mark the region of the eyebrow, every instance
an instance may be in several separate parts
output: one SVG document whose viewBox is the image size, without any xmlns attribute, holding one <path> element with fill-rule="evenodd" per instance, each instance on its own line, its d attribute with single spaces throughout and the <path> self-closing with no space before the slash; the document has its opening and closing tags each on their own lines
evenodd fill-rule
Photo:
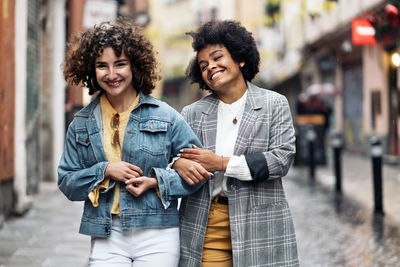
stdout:
<svg viewBox="0 0 400 267">
<path fill-rule="evenodd" d="M 222 52 L 224 50 L 220 49 L 217 49 L 213 51 L 208 55 L 211 56 L 216 53 L 218 52 Z M 198 62 L 199 66 L 202 62 L 204 62 L 206 61 L 202 60 Z"/>
<path fill-rule="evenodd" d="M 129 60 L 127 59 L 121 59 L 117 60 L 113 63 L 115 64 L 123 62 L 129 62 Z M 96 64 L 106 64 L 106 62 L 104 61 L 97 61 Z"/>
</svg>

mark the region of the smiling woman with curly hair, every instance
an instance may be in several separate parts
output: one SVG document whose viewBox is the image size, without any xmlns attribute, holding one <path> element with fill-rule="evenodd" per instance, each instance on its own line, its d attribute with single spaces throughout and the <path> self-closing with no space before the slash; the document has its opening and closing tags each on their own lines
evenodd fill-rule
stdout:
<svg viewBox="0 0 400 267">
<path fill-rule="evenodd" d="M 74 37 L 72 41 L 69 43 L 68 50 L 64 67 L 64 75 L 68 83 L 77 85 L 81 83 L 85 86 L 89 88 L 89 94 L 91 95 L 98 91 L 104 92 L 104 89 L 97 84 L 95 74 L 95 61 L 98 56 L 102 54 L 105 48 L 111 47 L 118 57 L 123 53 L 129 59 L 132 73 L 132 84 L 136 91 L 146 94 L 150 94 L 155 87 L 155 83 L 160 77 L 156 71 L 157 64 L 153 50 L 153 46 L 150 42 L 141 32 L 140 28 L 133 25 L 125 20 L 119 19 L 116 23 L 104 22 Z"/>
<path fill-rule="evenodd" d="M 259 71 L 260 57 L 256 44 L 252 36 L 245 28 L 240 26 L 236 21 L 226 21 L 223 23 L 206 23 L 198 32 L 191 32 L 187 33 L 193 37 L 192 46 L 195 51 L 199 51 L 211 44 L 220 44 L 226 47 L 226 48 L 230 53 L 233 60 L 237 62 L 245 62 L 241 70 L 243 76 L 246 81 L 251 81 Z M 202 72 L 195 56 L 187 68 L 186 74 L 191 83 L 198 83 L 201 89 L 206 90 L 213 91 L 202 78 Z"/>
<path fill-rule="evenodd" d="M 179 113 L 165 103 L 150 96 L 159 76 L 156 71 L 156 62 L 152 45 L 137 27 L 124 20 L 115 22 L 104 22 L 76 36 L 69 44 L 64 67 L 64 75 L 69 84 L 81 84 L 89 88 L 89 94 L 99 92 L 92 102 L 77 113 L 68 128 L 64 151 L 58 167 L 58 186 L 68 199 L 75 201 L 85 201 L 81 222 L 80 233 L 92 236 L 89 266 L 159 266 L 176 267 L 179 259 L 179 218 L 177 208 L 177 199 L 197 189 L 186 185 L 176 172 L 167 168 L 170 158 L 178 154 L 181 149 L 202 144 Z M 210 173 L 204 170 L 204 175 L 211 177 Z"/>
</svg>

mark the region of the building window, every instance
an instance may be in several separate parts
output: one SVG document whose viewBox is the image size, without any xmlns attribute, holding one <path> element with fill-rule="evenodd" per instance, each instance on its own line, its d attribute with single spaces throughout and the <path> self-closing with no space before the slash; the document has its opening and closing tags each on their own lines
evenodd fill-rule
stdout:
<svg viewBox="0 0 400 267">
<path fill-rule="evenodd" d="M 265 5 L 265 23 L 266 25 L 271 27 L 276 25 L 279 21 L 280 9 L 280 1 L 278 0 L 266 0 Z"/>
</svg>

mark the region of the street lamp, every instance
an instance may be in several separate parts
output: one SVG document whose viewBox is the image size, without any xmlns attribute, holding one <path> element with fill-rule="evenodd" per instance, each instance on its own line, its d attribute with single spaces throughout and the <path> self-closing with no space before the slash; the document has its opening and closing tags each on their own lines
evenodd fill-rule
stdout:
<svg viewBox="0 0 400 267">
<path fill-rule="evenodd" d="M 396 51 L 397 52 L 392 53 L 391 57 L 391 61 L 394 67 L 399 67 L 400 65 L 400 54 Z"/>
</svg>

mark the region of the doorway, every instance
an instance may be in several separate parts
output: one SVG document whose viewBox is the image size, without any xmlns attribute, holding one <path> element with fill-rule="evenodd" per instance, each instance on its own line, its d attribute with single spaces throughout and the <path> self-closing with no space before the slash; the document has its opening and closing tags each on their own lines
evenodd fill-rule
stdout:
<svg viewBox="0 0 400 267">
<path fill-rule="evenodd" d="M 355 63 L 343 65 L 343 96 L 344 136 L 346 147 L 346 149 L 357 152 L 363 152 L 362 140 L 363 124 L 362 126 L 363 116 L 363 85 L 362 66 L 361 62 L 357 62 Z"/>
</svg>

